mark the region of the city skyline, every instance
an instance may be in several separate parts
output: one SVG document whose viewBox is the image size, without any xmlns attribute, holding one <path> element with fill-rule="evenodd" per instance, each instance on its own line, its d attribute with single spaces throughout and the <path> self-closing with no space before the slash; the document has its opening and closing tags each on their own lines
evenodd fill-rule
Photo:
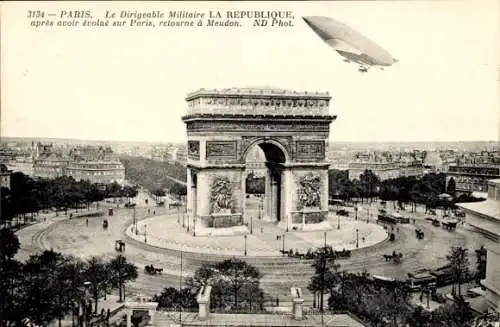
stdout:
<svg viewBox="0 0 500 327">
<path fill-rule="evenodd" d="M 497 2 L 488 0 L 477 6 L 471 1 L 413 1 L 408 2 L 360 2 L 259 4 L 262 10 L 291 10 L 295 16 L 295 27 L 288 29 L 259 29 L 247 23 L 239 29 L 93 29 L 54 29 L 53 34 L 44 28 L 30 29 L 25 20 L 16 20 L 30 6 L 21 3 L 3 4 L 4 18 L 2 22 L 2 43 L 3 80 L 2 105 L 2 137 L 32 137 L 135 142 L 184 142 L 186 131 L 180 117 L 188 111 L 184 99 L 186 94 L 199 88 L 223 88 L 261 85 L 298 90 L 328 91 L 332 97 L 330 112 L 339 116 L 332 126 L 329 142 L 402 142 L 498 141 L 498 125 L 497 42 Z M 382 71 L 374 68 L 366 74 L 359 73 L 356 66 L 346 63 L 313 33 L 300 17 L 313 15 L 331 16 L 351 26 L 389 50 L 401 62 Z M 210 8 L 193 3 L 173 4 L 156 4 L 161 11 L 207 9 L 254 9 L 251 3 L 231 4 L 214 3 Z M 97 13 L 104 12 L 110 5 L 82 3 L 82 7 L 90 8 Z M 122 3 L 119 8 L 150 10 L 145 5 Z M 45 6 L 60 8 L 61 4 L 51 3 Z"/>
</svg>

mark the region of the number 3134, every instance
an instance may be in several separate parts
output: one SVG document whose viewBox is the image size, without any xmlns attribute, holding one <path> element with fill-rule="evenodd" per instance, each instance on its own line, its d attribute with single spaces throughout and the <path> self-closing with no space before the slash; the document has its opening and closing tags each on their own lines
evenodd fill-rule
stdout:
<svg viewBox="0 0 500 327">
<path fill-rule="evenodd" d="M 39 10 L 29 10 L 27 13 L 27 18 L 44 18 L 45 15 L 43 11 Z"/>
</svg>

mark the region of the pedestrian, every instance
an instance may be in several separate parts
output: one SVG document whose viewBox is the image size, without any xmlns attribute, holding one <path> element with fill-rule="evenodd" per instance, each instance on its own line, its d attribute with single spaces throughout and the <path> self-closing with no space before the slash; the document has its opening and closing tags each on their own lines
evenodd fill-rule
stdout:
<svg viewBox="0 0 500 327">
<path fill-rule="evenodd" d="M 259 229 L 261 230 L 261 233 L 263 233 L 263 228 Z"/>
<path fill-rule="evenodd" d="M 153 212 L 153 215 L 155 215 L 155 209 Z"/>
<path fill-rule="evenodd" d="M 86 226 L 88 226 L 88 218 L 86 218 Z"/>
<path fill-rule="evenodd" d="M 276 306 L 279 307 L 279 299 L 277 296 L 276 301 Z"/>
<path fill-rule="evenodd" d="M 148 207 L 148 216 L 150 213 L 150 209 Z"/>
</svg>

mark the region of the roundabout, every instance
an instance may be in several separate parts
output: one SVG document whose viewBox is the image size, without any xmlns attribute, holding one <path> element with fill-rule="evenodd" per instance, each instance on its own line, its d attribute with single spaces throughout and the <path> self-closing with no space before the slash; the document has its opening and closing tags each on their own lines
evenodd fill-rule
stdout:
<svg viewBox="0 0 500 327">
<path fill-rule="evenodd" d="M 188 232 L 186 225 L 182 227 L 183 221 L 176 214 L 166 214 L 145 219 L 129 226 L 126 230 L 127 237 L 146 246 L 162 249 L 209 255 L 233 257 L 281 257 L 283 250 L 303 253 L 322 247 L 325 243 L 337 251 L 359 249 L 372 246 L 386 240 L 389 233 L 381 226 L 331 214 L 328 219 L 329 226 L 335 226 L 327 230 L 309 231 L 292 231 L 286 232 L 275 224 L 255 219 L 252 224 L 252 232 L 248 232 L 243 235 L 213 236 L 192 236 L 196 233 L 192 229 Z"/>
<path fill-rule="evenodd" d="M 282 257 L 283 239 L 277 240 L 277 236 L 284 234 L 285 250 L 296 249 L 301 252 L 324 245 L 324 231 L 293 231 L 286 233 L 275 224 L 253 220 L 253 234 L 247 234 L 247 257 L 244 256 L 244 239 L 243 235 L 214 237 L 204 236 L 192 236 L 182 224 L 182 218 L 177 222 L 178 217 L 177 210 L 155 207 L 156 215 L 148 215 L 147 207 L 136 209 L 138 234 L 132 233 L 133 215 L 130 209 L 116 209 L 113 217 L 108 217 L 109 225 L 107 230 L 102 229 L 103 217 L 95 217 L 87 219 L 63 217 L 53 217 L 17 231 L 21 246 L 18 257 L 21 261 L 42 250 L 53 250 L 86 260 L 91 256 L 100 256 L 107 260 L 120 253 L 139 268 L 139 277 L 127 286 L 127 293 L 153 295 L 168 287 L 177 287 L 180 280 L 192 276 L 195 270 L 204 263 L 219 261 L 231 256 L 236 256 L 247 261 L 259 269 L 263 276 L 261 281 L 263 289 L 272 297 L 287 297 L 291 286 L 300 287 L 305 291 L 313 272 L 310 260 Z M 449 246 L 458 245 L 471 249 L 478 248 L 484 242 L 480 235 L 461 227 L 452 233 L 442 228 L 433 227 L 431 223 L 425 220 L 423 212 L 411 213 L 416 219 L 415 224 L 397 225 L 395 242 L 386 241 L 388 231 L 373 222 L 367 223 L 361 212 L 357 220 L 353 217 L 338 217 L 330 213 L 329 222 L 333 228 L 327 231 L 327 244 L 337 250 L 352 249 L 352 257 L 339 260 L 340 269 L 352 272 L 366 271 L 373 274 L 396 278 L 405 279 L 408 273 L 424 268 L 436 268 L 445 264 Z M 384 261 L 383 255 L 394 251 L 403 253 L 402 262 L 398 264 Z M 143 272 L 146 265 L 164 269 L 162 275 L 148 275 Z M 115 252 L 114 241 L 122 239 L 126 244 L 126 251 Z M 426 232 L 423 240 L 417 239 L 415 235 L 416 227 Z M 357 227 L 359 248 L 355 249 Z M 180 250 L 183 250 L 182 273 L 181 268 Z M 312 297 L 306 291 L 305 298 L 312 301 Z M 146 242 L 144 242 L 144 229 L 146 233 Z"/>
</svg>

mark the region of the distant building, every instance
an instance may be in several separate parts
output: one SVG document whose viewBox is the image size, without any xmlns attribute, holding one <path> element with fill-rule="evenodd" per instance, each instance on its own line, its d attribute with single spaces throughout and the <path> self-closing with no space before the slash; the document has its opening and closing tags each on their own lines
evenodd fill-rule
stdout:
<svg viewBox="0 0 500 327">
<path fill-rule="evenodd" d="M 65 170 L 68 164 L 68 160 L 64 158 L 54 155 L 42 158 L 35 159 L 33 166 L 33 176 L 41 178 L 48 178 L 52 179 L 66 175 L 66 171 Z"/>
<path fill-rule="evenodd" d="M 56 178 L 62 176 L 70 176 L 77 180 L 87 180 L 93 183 L 101 183 L 106 184 L 114 182 L 123 183 L 125 179 L 125 168 L 113 152 L 110 147 L 94 146 L 77 146 L 71 149 L 67 155 L 63 155 L 61 152 L 56 150 L 51 144 L 45 145 L 39 143 L 36 148 L 34 163 L 34 176 L 44 178 Z"/>
<path fill-rule="evenodd" d="M 349 179 L 353 180 L 355 179 L 359 180 L 361 175 L 367 170 L 371 170 L 380 180 L 384 180 L 396 178 L 400 176 L 400 166 L 398 163 L 388 162 L 350 162 L 348 166 L 349 175 Z"/>
<path fill-rule="evenodd" d="M 456 187 L 456 191 L 460 193 L 487 192 L 489 180 L 500 178 L 500 165 L 496 165 L 471 164 L 467 165 L 458 165 L 450 166 L 447 173 L 446 184 L 448 186 L 450 180 L 454 179 Z"/>
<path fill-rule="evenodd" d="M 9 170 L 6 165 L 2 164 L 0 164 L 0 188 L 5 188 L 3 187 L 10 189 L 11 187 L 11 178 L 12 170 Z"/>
<path fill-rule="evenodd" d="M 488 187 L 488 195 L 486 201 L 470 203 L 463 203 L 458 205 L 467 212 L 467 223 L 476 231 L 486 236 L 487 240 L 485 247 L 487 250 L 487 257 L 486 278 L 480 282 L 486 289 L 485 297 L 490 308 L 500 314 L 500 179 L 496 179 L 487 181 Z"/>
</svg>

